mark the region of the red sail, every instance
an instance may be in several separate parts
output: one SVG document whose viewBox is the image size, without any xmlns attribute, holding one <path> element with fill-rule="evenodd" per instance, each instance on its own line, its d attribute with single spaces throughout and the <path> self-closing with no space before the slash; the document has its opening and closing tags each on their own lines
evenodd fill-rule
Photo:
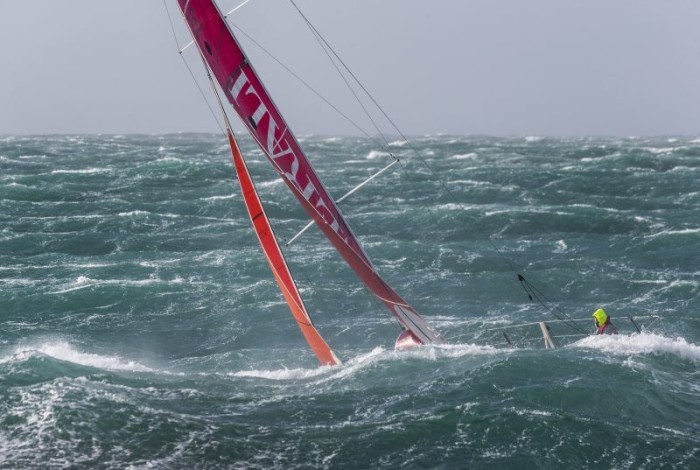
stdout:
<svg viewBox="0 0 700 470">
<path fill-rule="evenodd" d="M 336 365 L 340 362 L 312 324 L 311 320 L 289 270 L 266 215 L 252 180 L 235 139 L 229 129 L 228 137 L 236 170 L 247 210 L 254 227 L 256 234 L 276 280 L 290 309 L 306 340 L 322 365 Z"/>
<path fill-rule="evenodd" d="M 439 343 L 444 342 L 437 332 L 378 275 L 332 198 L 316 174 L 292 133 L 259 79 L 213 0 L 178 0 L 180 8 L 201 53 L 229 101 L 276 170 L 311 217 L 345 260 L 376 297 L 386 305 L 404 328 L 409 329 L 422 343 Z"/>
</svg>

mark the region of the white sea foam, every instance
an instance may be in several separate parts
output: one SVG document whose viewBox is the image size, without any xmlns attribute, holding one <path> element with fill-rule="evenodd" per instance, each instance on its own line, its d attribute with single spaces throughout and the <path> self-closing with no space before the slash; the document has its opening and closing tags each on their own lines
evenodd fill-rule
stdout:
<svg viewBox="0 0 700 470">
<path fill-rule="evenodd" d="M 684 235 L 700 233 L 700 228 L 687 228 L 689 229 L 671 230 L 664 230 L 660 232 L 645 236 L 645 238 L 653 238 L 670 235 Z"/>
<path fill-rule="evenodd" d="M 282 179 L 272 179 L 274 180 L 265 181 L 257 183 L 255 185 L 259 188 L 265 188 L 278 186 L 284 183 Z"/>
<path fill-rule="evenodd" d="M 207 201 L 226 200 L 235 198 L 236 197 L 235 193 L 228 195 L 214 196 L 203 198 L 200 200 Z"/>
<path fill-rule="evenodd" d="M 17 159 L 24 160 L 41 159 L 45 159 L 49 157 L 48 156 L 44 154 L 36 154 L 34 155 L 20 155 Z"/>
<path fill-rule="evenodd" d="M 243 377 L 262 378 L 270 380 L 298 380 L 312 378 L 320 376 L 327 376 L 325 380 L 341 378 L 351 374 L 360 369 L 373 362 L 374 359 L 385 352 L 384 348 L 377 347 L 370 352 L 349 360 L 341 365 L 337 366 L 323 366 L 311 369 L 298 368 L 294 369 L 266 370 L 257 370 L 241 371 L 229 374 L 236 377 Z"/>
<path fill-rule="evenodd" d="M 529 409 L 522 409 L 511 407 L 510 410 L 514 412 L 520 416 L 543 416 L 547 417 L 552 416 L 552 412 L 543 410 Z"/>
<path fill-rule="evenodd" d="M 36 285 L 40 282 L 34 279 L 22 278 L 17 279 L 0 279 L 0 286 L 7 288 L 27 287 Z"/>
<path fill-rule="evenodd" d="M 614 159 L 619 157 L 622 156 L 622 153 L 618 151 L 619 152 L 614 152 L 610 154 L 597 157 L 585 157 L 581 158 L 580 162 L 595 162 L 600 160 L 609 159 Z"/>
<path fill-rule="evenodd" d="M 369 160 L 373 160 L 390 156 L 390 154 L 386 152 L 373 150 L 367 155 L 366 159 Z"/>
<path fill-rule="evenodd" d="M 542 208 L 529 207 L 524 209 L 511 208 L 502 210 L 497 210 L 489 211 L 485 212 L 484 216 L 490 216 L 502 214 L 544 214 L 564 216 L 570 216 L 575 214 L 570 212 L 558 211 L 554 211 L 548 210 L 549 208 L 543 205 Z"/>
<path fill-rule="evenodd" d="M 682 172 L 680 173 L 687 172 L 696 172 L 699 170 L 698 167 L 690 167 L 682 165 L 677 165 L 670 169 L 669 172 Z"/>
<path fill-rule="evenodd" d="M 564 253 L 568 248 L 568 246 L 564 240 L 560 240 L 556 242 L 556 247 L 554 250 L 555 253 Z"/>
<path fill-rule="evenodd" d="M 236 377 L 242 377 L 261 378 L 271 380 L 297 380 L 310 378 L 325 374 L 331 368 L 326 366 L 313 369 L 296 368 L 292 369 L 268 370 L 251 370 L 232 373 L 229 375 Z"/>
<path fill-rule="evenodd" d="M 155 277 L 137 280 L 127 279 L 104 279 L 106 280 L 92 279 L 84 275 L 80 275 L 73 281 L 65 285 L 63 289 L 49 292 L 49 294 L 63 294 L 91 287 L 112 285 L 122 287 L 126 286 L 133 287 L 139 287 L 158 284 L 181 284 L 186 281 L 178 275 L 170 280 L 166 280 Z M 189 280 L 188 283 L 192 285 L 199 283 Z"/>
<path fill-rule="evenodd" d="M 369 352 L 351 359 L 338 366 L 324 366 L 311 369 L 304 368 L 269 370 L 255 370 L 241 371 L 228 374 L 235 377 L 246 377 L 280 381 L 291 380 L 301 380 L 321 377 L 320 382 L 342 379 L 381 361 L 393 361 L 411 359 L 435 360 L 445 358 L 458 358 L 466 356 L 477 356 L 503 354 L 505 350 L 495 348 L 491 346 L 483 346 L 471 344 L 455 344 L 451 345 L 425 346 L 401 351 L 388 351 L 382 347 L 378 347 Z"/>
<path fill-rule="evenodd" d="M 642 148 L 642 149 L 656 155 L 664 154 L 672 152 L 680 148 L 672 147 L 661 148 L 647 147 Z"/>
<path fill-rule="evenodd" d="M 155 163 L 168 162 L 185 162 L 188 160 L 184 160 L 180 158 L 171 156 L 167 156 L 155 160 Z"/>
<path fill-rule="evenodd" d="M 89 174 L 106 173 L 110 170 L 102 168 L 86 168 L 88 169 L 70 170 L 55 170 L 51 171 L 51 174 Z"/>
<path fill-rule="evenodd" d="M 121 212 L 118 215 L 121 217 L 131 217 L 139 215 L 148 215 L 151 213 L 150 212 L 139 210 L 133 210 L 135 211 Z"/>
<path fill-rule="evenodd" d="M 59 340 L 55 341 L 50 340 L 33 345 L 25 346 L 18 346 L 11 355 L 0 358 L 0 363 L 3 363 L 26 360 L 32 357 L 41 356 L 47 356 L 58 360 L 95 368 L 111 370 L 119 370 L 139 372 L 152 372 L 152 369 L 137 362 L 121 358 L 117 356 L 108 356 L 84 352 L 77 349 L 72 345 L 67 342 Z"/>
<path fill-rule="evenodd" d="M 598 210 L 602 210 L 606 212 L 615 213 L 622 213 L 623 211 L 616 209 L 608 207 L 595 206 L 595 205 L 581 203 L 577 203 L 575 204 L 570 204 L 569 207 L 585 208 Z"/>
<path fill-rule="evenodd" d="M 135 211 L 121 212 L 118 215 L 122 217 L 150 216 L 151 215 L 167 218 L 181 218 L 181 215 L 172 213 L 156 213 L 140 210 L 133 210 Z"/>
<path fill-rule="evenodd" d="M 458 203 L 447 203 L 436 206 L 438 210 L 469 210 L 477 208 L 478 206 L 472 204 Z"/>
<path fill-rule="evenodd" d="M 654 354 L 672 354 L 685 359 L 700 363 L 700 346 L 687 342 L 683 337 L 671 338 L 651 333 L 640 333 L 642 334 L 622 335 L 608 335 L 590 336 L 580 340 L 573 344 L 574 347 L 581 347 L 600 350 L 615 355 Z"/>
<path fill-rule="evenodd" d="M 393 352 L 399 357 L 408 357 L 431 360 L 443 358 L 458 358 L 468 356 L 473 356 L 496 355 L 510 352 L 503 349 L 499 349 L 492 346 L 485 345 L 466 344 L 448 344 L 428 346 L 424 346 L 413 348 L 403 351 L 397 351 Z"/>
<path fill-rule="evenodd" d="M 457 160 L 472 160 L 478 157 L 478 154 L 473 152 L 469 152 L 471 153 L 463 154 L 456 154 L 451 156 L 450 159 Z"/>
</svg>

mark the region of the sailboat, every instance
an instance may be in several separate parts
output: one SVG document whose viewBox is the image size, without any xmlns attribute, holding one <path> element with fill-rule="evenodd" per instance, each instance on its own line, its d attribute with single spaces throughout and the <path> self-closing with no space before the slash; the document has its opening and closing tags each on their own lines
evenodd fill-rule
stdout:
<svg viewBox="0 0 700 470">
<path fill-rule="evenodd" d="M 222 93 L 275 170 L 315 224 L 371 293 L 377 299 L 386 307 L 403 329 L 396 341 L 396 348 L 405 348 L 425 344 L 439 344 L 445 342 L 439 333 L 404 299 L 384 280 L 375 268 L 332 197 L 319 178 L 300 145 L 267 91 L 214 0 L 178 0 L 180 10 L 204 63 L 225 120 L 234 162 L 246 206 L 262 248 L 285 299 L 305 338 L 321 363 L 331 365 L 340 362 L 312 324 L 277 241 L 236 141 L 220 97 Z"/>
</svg>

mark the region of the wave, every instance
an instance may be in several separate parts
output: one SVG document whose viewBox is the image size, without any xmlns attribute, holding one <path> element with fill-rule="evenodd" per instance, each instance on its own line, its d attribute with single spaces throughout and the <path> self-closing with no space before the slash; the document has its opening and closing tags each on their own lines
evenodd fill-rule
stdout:
<svg viewBox="0 0 700 470">
<path fill-rule="evenodd" d="M 182 216 L 178 214 L 170 213 L 159 213 L 140 210 L 134 210 L 128 211 L 118 213 L 118 216 L 123 217 L 151 216 L 155 216 L 167 218 L 181 218 Z"/>
<path fill-rule="evenodd" d="M 695 234 L 700 233 L 700 228 L 687 228 L 689 229 L 668 230 L 664 230 L 660 232 L 652 234 L 645 236 L 645 238 L 654 238 L 667 236 L 672 235 L 682 235 Z"/>
<path fill-rule="evenodd" d="M 430 346 L 417 347 L 405 351 L 395 352 L 396 358 L 404 358 L 408 357 L 413 358 L 429 360 L 435 360 L 445 358 L 457 358 L 469 356 L 500 355 L 509 354 L 511 351 L 494 347 L 489 345 L 479 345 L 471 343 L 466 343 L 462 344 L 446 344 Z"/>
<path fill-rule="evenodd" d="M 611 335 L 589 336 L 574 343 L 570 347 L 580 347 L 599 350 L 612 354 L 619 355 L 642 354 L 671 354 L 689 360 L 700 363 L 700 346 L 687 342 L 683 337 L 672 338 L 650 333 L 642 333 L 629 335 Z"/>
<path fill-rule="evenodd" d="M 232 193 L 228 195 L 220 195 L 201 198 L 201 200 L 206 201 L 227 200 L 236 198 L 236 193 Z"/>
<path fill-rule="evenodd" d="M 92 279 L 84 275 L 80 275 L 74 280 L 68 283 L 64 284 L 64 288 L 60 290 L 48 292 L 50 294 L 63 294 L 91 287 L 114 286 L 125 287 L 123 286 L 138 287 L 163 284 L 163 285 L 182 284 L 186 281 L 182 277 L 176 276 L 172 279 L 168 280 L 154 277 L 152 278 L 136 280 L 130 279 L 101 279 L 103 280 Z M 188 280 L 190 284 L 196 284 L 196 281 Z"/>
<path fill-rule="evenodd" d="M 270 180 L 268 181 L 256 182 L 256 187 L 261 188 L 266 188 L 279 186 L 284 184 L 283 180 L 281 178 L 277 178 L 277 179 Z"/>
<path fill-rule="evenodd" d="M 392 154 L 386 152 L 374 150 L 372 150 L 366 157 L 367 160 L 373 160 L 381 158 L 390 157 L 391 155 Z"/>
<path fill-rule="evenodd" d="M 313 369 L 297 368 L 293 369 L 263 370 L 255 370 L 241 371 L 228 374 L 235 377 L 242 377 L 259 378 L 271 380 L 299 380 L 328 375 L 328 378 L 338 378 L 346 376 L 365 366 L 374 362 L 373 359 L 385 352 L 385 348 L 377 347 L 368 353 L 361 355 L 346 362 L 338 366 L 321 366 Z"/>
<path fill-rule="evenodd" d="M 403 361 L 407 359 L 415 359 L 433 361 L 441 359 L 451 359 L 469 356 L 500 355 L 512 353 L 508 350 L 500 349 L 490 346 L 486 346 L 471 344 L 452 344 L 450 345 L 435 345 L 418 347 L 402 351 L 387 350 L 382 347 L 376 347 L 371 351 L 351 359 L 337 366 L 321 366 L 313 369 L 297 368 L 293 369 L 261 370 L 251 370 L 235 372 L 227 375 L 238 377 L 256 378 L 279 381 L 312 379 L 318 377 L 322 377 L 321 382 L 340 379 L 354 374 L 379 362 L 388 361 Z"/>
<path fill-rule="evenodd" d="M 84 352 L 77 349 L 69 343 L 64 341 L 47 341 L 31 346 L 18 346 L 11 355 L 0 358 L 0 364 L 21 361 L 25 361 L 30 358 L 39 356 L 50 357 L 54 359 L 79 365 L 101 369 L 140 372 L 154 372 L 154 369 L 148 367 L 135 361 L 129 360 L 116 356 L 108 356 Z"/>
<path fill-rule="evenodd" d="M 99 168 L 86 168 L 88 169 L 70 170 L 52 170 L 50 174 L 90 174 L 109 173 L 109 169 Z"/>
<path fill-rule="evenodd" d="M 449 157 L 452 160 L 472 160 L 477 158 L 478 154 L 474 152 L 469 152 L 471 153 L 463 154 L 456 154 Z"/>
<path fill-rule="evenodd" d="M 646 151 L 655 155 L 659 155 L 671 153 L 677 150 L 681 150 L 687 147 L 665 147 L 661 148 L 651 147 L 642 147 L 642 150 Z"/>
</svg>

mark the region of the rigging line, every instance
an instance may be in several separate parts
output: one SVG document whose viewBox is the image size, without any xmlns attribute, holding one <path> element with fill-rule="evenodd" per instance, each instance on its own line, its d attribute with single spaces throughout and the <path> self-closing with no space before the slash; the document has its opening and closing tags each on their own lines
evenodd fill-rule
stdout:
<svg viewBox="0 0 700 470">
<path fill-rule="evenodd" d="M 364 111 L 366 115 L 384 141 L 386 146 L 379 144 L 379 146 L 396 159 L 393 154 L 388 148 L 389 142 L 385 135 L 378 126 L 347 79 L 329 53 L 329 50 L 337 60 L 392 125 L 394 128 L 408 144 L 412 151 L 417 154 L 424 164 L 440 182 L 439 178 L 436 174 L 425 162 L 419 152 L 405 136 L 355 75 L 334 50 L 321 34 L 299 8 L 293 0 L 289 0 L 308 26 L 315 38 L 346 85 Z M 297 77 L 300 80 L 315 93 L 330 105 L 338 112 L 347 119 L 366 136 L 374 140 L 370 135 L 353 122 L 321 96 L 307 84 Z M 238 27 L 236 28 L 254 42 L 254 40 Z M 270 55 L 273 59 L 278 60 L 258 44 L 256 43 L 262 49 Z M 437 219 L 433 218 L 434 222 L 437 224 Z M 282 66 L 286 68 L 282 63 L 278 61 Z M 287 69 L 292 74 L 291 70 Z"/>
<path fill-rule="evenodd" d="M 173 36 L 176 46 L 178 50 L 178 54 L 185 65 L 203 100 L 207 106 L 218 127 L 222 133 L 225 133 L 218 118 L 196 78 L 191 68 L 187 62 L 182 54 L 182 50 L 180 50 L 171 15 L 166 0 L 163 0 L 163 2 L 170 25 Z"/>
<path fill-rule="evenodd" d="M 572 320 L 563 318 L 563 316 L 554 311 L 554 307 L 550 307 L 543 302 L 542 298 L 538 294 L 532 285 L 520 274 L 518 274 L 518 278 L 528 297 L 532 301 L 536 300 L 542 307 L 561 321 L 569 323 L 574 321 Z M 574 325 L 574 329 L 578 329 L 578 327 Z M 570 323 L 569 327 L 570 326 L 574 323 Z"/>
<path fill-rule="evenodd" d="M 415 146 L 403 133 L 359 79 L 345 63 L 321 34 L 313 25 L 296 4 L 294 0 L 289 0 L 294 7 L 303 19 L 314 35 L 331 62 L 334 66 L 343 80 L 362 108 L 367 116 L 383 139 L 388 147 L 389 142 L 385 135 L 379 128 L 354 90 L 348 82 L 345 76 L 338 68 L 337 63 L 329 56 L 329 50 L 337 60 L 391 125 L 408 145 L 410 150 L 414 153 L 450 196 L 456 203 L 456 198 L 443 181 L 422 156 Z M 440 225 L 434 214 L 428 209 L 430 215 L 436 225 Z M 402 164 L 405 170 L 406 166 Z"/>
<path fill-rule="evenodd" d="M 450 190 L 442 181 L 442 180 L 428 164 L 409 139 L 404 134 L 369 91 L 367 89 L 359 79 L 345 63 L 310 21 L 303 13 L 296 4 L 294 0 L 289 0 L 290 2 L 302 17 L 317 38 L 325 44 L 324 50 L 328 49 L 348 73 L 385 118 L 397 132 L 421 161 L 426 168 L 436 177 L 446 191 L 454 198 Z M 353 89 L 348 85 L 353 94 L 367 114 L 369 118 L 374 124 L 374 120 L 368 114 L 364 105 L 359 100 Z M 375 123 L 375 127 L 386 142 L 384 134 L 379 130 Z M 339 72 L 345 81 L 344 75 Z"/>
<path fill-rule="evenodd" d="M 395 158 L 392 162 L 375 173 L 353 188 L 341 197 L 334 202 L 338 205 L 350 196 L 394 165 L 399 162 L 399 158 Z M 295 235 L 289 240 L 283 244 L 287 247 L 292 243 L 310 228 L 314 223 L 313 219 L 305 226 Z"/>
<path fill-rule="evenodd" d="M 336 59 L 343 67 L 386 119 L 421 161 L 426 168 L 432 173 L 454 200 L 455 199 L 452 193 L 439 176 L 425 160 L 420 153 L 385 111 L 382 107 L 359 79 L 345 63 L 299 8 L 296 4 L 294 0 L 289 0 L 290 2 L 301 16 L 316 37 L 318 41 L 323 43 L 322 47 L 328 56 L 328 51 L 330 51 Z M 338 69 L 338 71 L 350 90 L 356 98 L 373 124 L 375 123 L 357 96 L 353 89 L 348 83 L 344 75 Z M 375 127 L 387 144 L 389 144 L 385 136 L 375 124 Z M 338 68 L 334 61 L 330 59 L 336 68 Z"/>
<path fill-rule="evenodd" d="M 573 318 L 572 318 L 564 312 L 554 303 L 550 300 L 538 289 L 520 274 L 518 274 L 518 278 L 529 297 L 532 301 L 532 295 L 534 295 L 536 300 L 550 313 L 554 315 L 561 320 L 566 322 L 570 327 L 576 331 L 585 332 L 585 330 L 576 324 Z M 553 306 L 551 307 L 545 304 L 545 302 Z"/>
<path fill-rule="evenodd" d="M 242 7 L 250 1 L 251 0 L 246 0 L 242 2 L 242 3 L 235 7 L 223 16 L 226 18 L 234 12 L 241 8 Z"/>
<path fill-rule="evenodd" d="M 365 114 L 387 145 L 389 143 L 387 138 L 382 132 L 363 103 L 360 99 L 356 92 L 331 56 L 330 53 L 339 61 L 352 77 L 368 95 L 368 93 L 359 81 L 339 57 L 338 55 L 314 26 L 299 8 L 293 0 L 289 0 L 307 25 L 317 41 L 326 54 L 336 70 L 345 83 L 348 89 L 353 95 L 359 105 L 363 110 Z"/>
<path fill-rule="evenodd" d="M 560 307 L 553 302 L 543 293 L 535 286 L 530 283 L 526 279 L 525 281 L 532 290 L 539 298 L 543 298 L 549 304 L 553 305 L 553 307 L 550 311 L 554 314 L 554 310 L 558 310 L 560 314 L 566 318 L 571 324 L 575 325 L 574 320 L 571 316 L 568 315 L 560 309 Z M 584 330 L 583 328 L 576 326 L 573 328 L 577 330 L 583 332 Z"/>
<path fill-rule="evenodd" d="M 384 305 L 380 302 L 380 298 L 365 286 L 366 289 L 370 291 L 370 297 L 373 301 L 376 307 L 379 312 L 384 312 L 385 315 L 389 317 L 390 322 L 389 323 L 400 332 L 404 330 L 404 328 L 400 320 Z"/>
<path fill-rule="evenodd" d="M 380 129 L 362 101 L 328 52 L 332 53 L 347 72 L 381 112 L 394 128 L 409 145 L 409 147 L 419 158 L 439 182 L 439 178 L 435 173 L 425 162 L 417 150 L 394 123 L 356 76 L 344 62 L 322 35 L 300 9 L 293 0 L 289 0 L 305 22 L 329 60 L 336 70 L 358 103 L 374 126 L 378 133 L 384 141 L 385 145 L 378 145 L 394 159 L 398 160 L 388 147 L 389 143 L 387 137 Z M 440 225 L 437 218 L 429 208 L 428 213 L 435 224 Z M 403 170 L 408 174 L 406 165 L 400 161 Z M 452 196 L 453 200 L 457 199 Z"/>
<path fill-rule="evenodd" d="M 163 4 L 169 21 L 169 25 L 173 36 L 174 41 L 178 50 L 179 52 L 180 50 L 179 41 L 178 41 L 174 26 L 171 15 L 169 11 L 169 9 L 167 5 L 167 0 L 163 0 Z"/>
<path fill-rule="evenodd" d="M 410 150 L 414 153 L 450 196 L 456 203 L 456 198 L 443 181 L 426 161 L 414 145 L 404 134 L 384 110 L 381 106 L 359 79 L 345 63 L 321 34 L 299 8 L 293 0 L 289 0 L 305 22 L 314 35 L 331 62 L 334 66 L 350 91 L 355 97 L 367 116 L 373 124 L 373 125 L 388 147 L 389 142 L 384 133 L 380 130 L 364 105 L 348 82 L 345 76 L 339 69 L 334 60 L 329 56 L 329 50 L 333 55 L 376 107 L 398 133 L 403 140 L 408 144 Z M 432 219 L 439 226 L 439 222 L 430 209 L 428 210 Z M 405 164 L 401 166 L 406 170 Z"/>
<path fill-rule="evenodd" d="M 249 2 L 251 0 L 245 0 L 244 2 L 240 4 L 224 15 L 224 18 L 226 18 L 231 14 Z M 181 49 L 179 49 L 179 52 L 182 53 L 195 43 L 194 39 L 189 42 Z M 172 22 L 171 25 L 172 27 Z"/>
<path fill-rule="evenodd" d="M 358 124 L 343 112 L 329 100 L 322 95 L 300 76 L 297 74 L 248 34 L 237 25 L 230 23 L 228 23 L 242 34 L 256 46 L 290 74 L 292 76 L 331 108 L 355 128 L 368 138 L 378 144 L 380 148 L 385 148 L 383 144 L 375 139 Z"/>
</svg>

